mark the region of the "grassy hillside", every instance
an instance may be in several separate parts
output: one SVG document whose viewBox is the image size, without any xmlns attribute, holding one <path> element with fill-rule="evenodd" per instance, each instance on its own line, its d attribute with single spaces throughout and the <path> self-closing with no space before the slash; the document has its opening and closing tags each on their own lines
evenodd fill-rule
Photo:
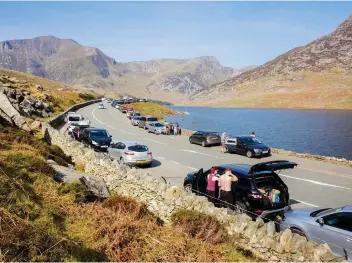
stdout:
<svg viewBox="0 0 352 263">
<path fill-rule="evenodd" d="M 141 115 L 152 115 L 158 118 L 158 119 L 162 119 L 167 115 L 172 115 L 179 114 L 181 113 L 171 109 L 170 109 L 162 105 L 150 102 L 139 102 L 135 103 L 132 103 L 131 106 L 132 107 L 137 111 L 141 113 Z"/>
</svg>

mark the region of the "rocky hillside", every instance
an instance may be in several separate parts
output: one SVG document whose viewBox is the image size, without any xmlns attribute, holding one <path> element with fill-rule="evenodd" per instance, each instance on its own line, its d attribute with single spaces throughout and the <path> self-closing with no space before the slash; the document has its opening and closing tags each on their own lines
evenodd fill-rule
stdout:
<svg viewBox="0 0 352 263">
<path fill-rule="evenodd" d="M 82 87 L 107 89 L 116 91 L 122 94 L 127 94 L 150 97 L 162 100 L 179 100 L 196 91 L 200 90 L 213 84 L 227 80 L 243 72 L 245 70 L 235 70 L 231 68 L 221 66 L 215 57 L 202 57 L 190 59 L 163 59 L 150 61 L 123 63 L 118 63 L 113 59 L 107 56 L 103 52 L 96 48 L 82 46 L 73 40 L 67 39 L 61 39 L 51 36 L 46 36 L 30 39 L 5 41 L 0 43 L 0 67 L 6 68 L 28 73 Z"/>
<path fill-rule="evenodd" d="M 239 75 L 232 79 L 202 90 L 191 98 L 197 103 L 202 103 L 210 98 L 214 98 L 211 105 L 262 107 L 286 107 L 309 108 L 352 108 L 352 79 L 351 75 L 352 67 L 352 16 L 342 23 L 335 31 L 304 46 L 296 48 L 261 66 Z"/>
</svg>

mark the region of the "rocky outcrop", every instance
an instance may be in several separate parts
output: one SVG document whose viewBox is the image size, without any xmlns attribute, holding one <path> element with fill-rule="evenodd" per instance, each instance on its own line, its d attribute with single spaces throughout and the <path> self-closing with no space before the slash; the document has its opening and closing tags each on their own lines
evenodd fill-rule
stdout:
<svg viewBox="0 0 352 263">
<path fill-rule="evenodd" d="M 83 173 L 77 171 L 72 168 L 61 166 L 50 159 L 48 162 L 52 168 L 53 167 L 56 172 L 55 176 L 55 180 L 66 183 L 76 182 L 80 183 L 84 186 L 86 190 L 85 195 L 87 201 L 92 201 L 101 200 L 105 199 L 111 195 L 103 179 L 100 177 L 93 176 Z"/>
</svg>

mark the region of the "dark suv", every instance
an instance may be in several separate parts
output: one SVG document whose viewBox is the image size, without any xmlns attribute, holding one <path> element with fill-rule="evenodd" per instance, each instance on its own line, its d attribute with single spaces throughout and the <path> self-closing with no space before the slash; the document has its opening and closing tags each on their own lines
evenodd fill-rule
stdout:
<svg viewBox="0 0 352 263">
<path fill-rule="evenodd" d="M 274 171 L 293 168 L 298 165 L 294 162 L 284 161 L 273 161 L 269 162 L 259 163 L 255 165 L 239 164 L 218 165 L 219 171 L 219 175 L 222 175 L 227 167 L 231 168 L 233 174 L 238 177 L 238 182 L 233 184 L 233 189 L 232 190 L 235 194 L 236 206 L 240 209 L 247 211 L 247 214 L 253 217 L 259 216 L 267 218 L 272 218 L 288 209 L 289 209 L 289 195 L 288 188 L 276 172 Z M 207 179 L 210 169 L 204 172 L 201 168 L 198 172 L 189 173 L 184 180 L 184 185 L 185 191 L 189 192 L 193 191 L 196 195 L 202 195 L 206 193 Z M 273 203 L 267 194 L 273 189 L 276 189 L 280 191 L 278 202 Z"/>
<path fill-rule="evenodd" d="M 85 145 L 96 150 L 105 151 L 107 151 L 110 146 L 112 140 L 111 137 L 112 137 L 105 129 L 97 128 L 85 128 L 80 134 L 81 140 L 83 143 Z"/>
</svg>

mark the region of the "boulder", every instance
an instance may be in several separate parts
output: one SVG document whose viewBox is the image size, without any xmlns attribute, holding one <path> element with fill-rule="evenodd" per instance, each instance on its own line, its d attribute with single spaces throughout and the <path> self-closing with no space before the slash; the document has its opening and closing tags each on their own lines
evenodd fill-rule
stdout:
<svg viewBox="0 0 352 263">
<path fill-rule="evenodd" d="M 266 225 L 267 235 L 270 237 L 274 237 L 275 233 L 276 233 L 275 222 L 273 221 L 269 221 Z"/>
<path fill-rule="evenodd" d="M 41 122 L 36 120 L 37 121 L 33 121 L 30 126 L 33 130 L 41 128 Z"/>
<path fill-rule="evenodd" d="M 35 88 L 38 90 L 43 91 L 44 89 L 41 85 L 37 84 L 39 85 L 35 85 Z"/>
<path fill-rule="evenodd" d="M 285 231 L 281 233 L 280 237 L 279 241 L 280 239 L 280 244 L 285 248 L 289 246 L 291 242 L 292 238 L 292 231 L 290 229 L 286 229 Z"/>
<path fill-rule="evenodd" d="M 58 164 L 51 160 L 49 160 L 48 162 L 52 168 L 53 167 L 56 172 L 55 176 L 55 180 L 66 183 L 71 182 L 79 182 L 87 189 L 86 194 L 86 201 L 92 201 L 106 199 L 110 194 L 110 193 L 106 185 L 104 180 L 100 177 L 91 176 L 84 173 L 79 172 L 71 168 L 66 167 L 58 165 Z"/>
<path fill-rule="evenodd" d="M 328 262 L 332 261 L 336 262 L 336 257 L 333 255 L 331 250 L 328 244 L 319 244 L 314 250 L 314 261 L 320 262 L 320 261 L 324 262 Z"/>
</svg>

